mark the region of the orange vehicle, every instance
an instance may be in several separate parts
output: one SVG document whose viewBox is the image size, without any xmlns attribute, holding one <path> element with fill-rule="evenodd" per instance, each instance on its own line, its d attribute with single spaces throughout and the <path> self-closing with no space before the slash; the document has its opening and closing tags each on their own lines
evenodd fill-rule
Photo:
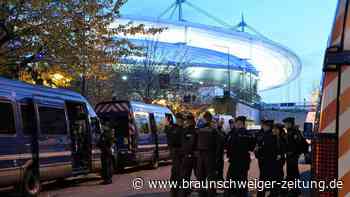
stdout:
<svg viewBox="0 0 350 197">
<path fill-rule="evenodd" d="M 350 0 L 339 0 L 327 50 L 326 51 L 324 64 L 321 96 L 319 108 L 319 114 L 317 120 L 317 132 L 313 141 L 313 153 L 312 176 L 313 180 L 320 180 L 324 181 L 336 179 L 342 180 L 343 184 L 342 188 L 332 190 L 325 192 L 321 192 L 313 191 L 314 196 L 350 196 L 350 6 Z"/>
</svg>

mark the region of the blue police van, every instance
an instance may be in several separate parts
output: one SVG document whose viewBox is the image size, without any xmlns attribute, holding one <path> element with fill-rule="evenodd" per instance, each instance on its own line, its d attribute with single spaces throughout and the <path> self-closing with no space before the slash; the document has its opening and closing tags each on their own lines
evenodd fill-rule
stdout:
<svg viewBox="0 0 350 197">
<path fill-rule="evenodd" d="M 95 108 L 96 112 L 101 119 L 107 118 L 106 119 L 112 122 L 113 128 L 115 131 L 116 141 L 116 145 L 114 148 L 114 167 L 116 170 L 120 170 L 127 166 L 149 164 L 154 168 L 158 168 L 159 161 L 164 160 L 168 160 L 170 157 L 170 153 L 168 147 L 166 135 L 164 131 L 165 125 L 165 118 L 170 115 L 175 120 L 173 113 L 166 107 L 138 102 L 132 101 L 110 101 L 108 102 L 104 102 L 97 104 Z"/>
<path fill-rule="evenodd" d="M 36 196 L 40 191 L 40 182 L 48 180 L 66 178 L 66 177 L 96 172 L 100 169 L 100 152 L 96 146 L 100 131 L 100 126 L 99 121 L 92 107 L 84 97 L 77 93 L 71 91 L 60 89 L 55 89 L 32 85 L 17 81 L 0 78 L 0 187 L 18 186 L 23 196 Z"/>
</svg>

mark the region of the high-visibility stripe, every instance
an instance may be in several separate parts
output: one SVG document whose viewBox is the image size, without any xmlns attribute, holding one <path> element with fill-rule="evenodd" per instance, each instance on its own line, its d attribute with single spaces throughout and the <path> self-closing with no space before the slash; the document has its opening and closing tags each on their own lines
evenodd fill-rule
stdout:
<svg viewBox="0 0 350 197">
<path fill-rule="evenodd" d="M 348 128 L 348 130 L 340 137 L 339 142 L 339 157 L 343 156 L 346 152 L 349 152 L 350 148 L 350 128 Z"/>
<path fill-rule="evenodd" d="M 336 112 L 337 102 L 338 101 L 334 100 L 321 112 L 320 123 L 320 132 L 329 132 L 328 130 L 324 130 L 336 119 Z M 335 132 L 334 130 L 333 132 Z"/>
<path fill-rule="evenodd" d="M 342 197 L 348 195 L 350 191 L 350 185 L 346 183 L 349 183 L 350 181 L 350 174 L 348 171 L 348 173 L 344 175 L 341 179 L 343 182 L 344 183 L 342 188 L 340 189 L 339 190 L 338 196 Z"/>
<path fill-rule="evenodd" d="M 338 162 L 339 166 L 338 164 L 338 174 L 340 178 L 344 176 L 345 174 L 349 173 L 348 169 L 350 165 L 350 160 L 347 158 L 350 158 L 350 153 L 349 151 L 347 152 L 340 157 L 339 156 Z"/>
<path fill-rule="evenodd" d="M 339 137 L 343 137 L 341 136 L 346 132 L 349 127 L 350 129 L 350 123 L 349 119 L 350 115 L 350 109 L 349 109 L 343 113 L 342 114 L 339 118 L 339 123 L 340 121 L 339 128 Z"/>
<path fill-rule="evenodd" d="M 319 132 L 322 133 L 335 133 L 335 124 L 337 112 L 337 101 L 338 79 L 338 73 L 336 72 L 327 72 L 324 77 L 323 86 L 322 102 L 319 126 Z"/>
<path fill-rule="evenodd" d="M 328 86 L 333 82 L 335 82 L 335 78 L 337 78 L 338 74 L 337 76 L 337 72 L 331 72 L 327 73 L 327 74 L 324 79 L 324 85 L 323 83 L 324 88 L 330 87 Z"/>
<path fill-rule="evenodd" d="M 338 153 L 338 176 L 343 182 L 343 188 L 339 190 L 339 196 L 344 196 L 349 195 L 350 189 L 350 130 L 350 74 L 350 70 L 349 66 L 342 66 L 341 71 L 341 82 L 339 102 L 339 128 L 338 135 L 339 133 Z"/>
<path fill-rule="evenodd" d="M 327 87 L 323 88 L 323 92 L 322 99 L 321 111 L 322 111 L 333 101 L 334 101 L 337 96 L 338 78 L 337 76 Z"/>
</svg>

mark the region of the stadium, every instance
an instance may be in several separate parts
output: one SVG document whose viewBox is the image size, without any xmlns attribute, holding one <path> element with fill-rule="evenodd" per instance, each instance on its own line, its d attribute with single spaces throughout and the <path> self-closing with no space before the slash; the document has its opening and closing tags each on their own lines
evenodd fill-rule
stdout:
<svg viewBox="0 0 350 197">
<path fill-rule="evenodd" d="M 125 24 L 131 22 L 136 25 L 143 24 L 147 27 L 165 28 L 159 35 L 128 35 L 127 38 L 137 45 L 149 47 L 151 45 L 158 50 L 152 49 L 156 54 L 152 56 L 152 61 L 156 62 L 160 65 L 182 66 L 183 73 L 186 73 L 191 82 L 200 84 L 207 87 L 212 86 L 219 87 L 229 92 L 234 95 L 238 95 L 244 93 L 249 93 L 250 97 L 258 98 L 258 91 L 266 91 L 283 86 L 294 80 L 300 74 L 301 68 L 301 64 L 300 60 L 296 54 L 287 48 L 265 37 L 245 22 L 242 15 L 242 21 L 236 26 L 228 26 L 222 27 L 199 24 L 187 21 L 182 18 L 182 7 L 184 3 L 209 17 L 216 18 L 188 1 L 178 0 L 157 18 L 134 16 L 122 16 L 118 24 L 122 23 Z M 130 57 L 124 62 L 131 64 L 145 60 L 139 57 Z M 164 19 L 163 16 L 169 13 L 173 15 L 175 11 L 179 14 L 177 20 Z M 221 24 L 226 25 L 223 21 L 217 19 Z"/>
</svg>

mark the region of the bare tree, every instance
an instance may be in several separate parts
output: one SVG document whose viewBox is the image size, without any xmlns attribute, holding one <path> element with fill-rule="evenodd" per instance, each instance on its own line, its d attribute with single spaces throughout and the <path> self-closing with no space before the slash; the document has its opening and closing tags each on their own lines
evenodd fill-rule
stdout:
<svg viewBox="0 0 350 197">
<path fill-rule="evenodd" d="M 126 95 L 130 98 L 148 101 L 159 98 L 165 98 L 168 94 L 177 95 L 184 90 L 184 86 L 191 85 L 186 69 L 191 63 L 192 58 L 190 54 L 190 48 L 184 43 L 179 43 L 175 44 L 176 48 L 174 50 L 174 44 L 163 43 L 158 40 L 159 33 L 151 38 L 149 36 L 136 41 L 135 45 L 140 45 L 143 49 L 143 53 L 139 56 L 132 56 L 124 60 L 125 64 L 122 66 L 118 66 L 117 72 L 119 76 L 119 80 L 116 80 L 115 93 L 116 98 L 120 98 L 125 97 L 125 89 L 127 89 L 130 94 Z M 120 79 L 125 79 L 121 81 Z"/>
</svg>

